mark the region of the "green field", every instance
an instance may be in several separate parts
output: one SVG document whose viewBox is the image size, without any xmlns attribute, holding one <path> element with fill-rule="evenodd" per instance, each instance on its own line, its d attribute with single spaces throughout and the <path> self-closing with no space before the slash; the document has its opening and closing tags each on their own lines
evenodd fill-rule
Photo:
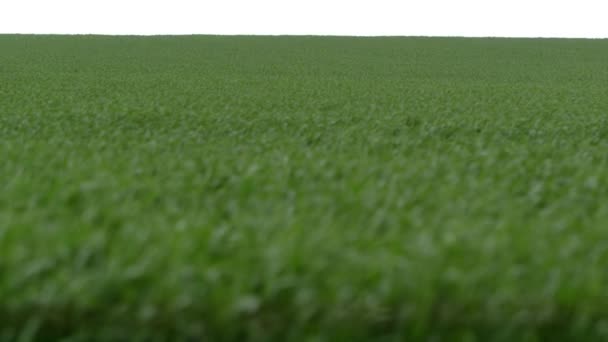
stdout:
<svg viewBox="0 0 608 342">
<path fill-rule="evenodd" d="M 277 37 L 132 37 L 0 35 L 0 340 L 35 340 L 68 337 L 72 340 L 307 340 L 350 341 L 371 339 L 437 341 L 608 340 L 608 40 L 419 38 Z"/>
</svg>

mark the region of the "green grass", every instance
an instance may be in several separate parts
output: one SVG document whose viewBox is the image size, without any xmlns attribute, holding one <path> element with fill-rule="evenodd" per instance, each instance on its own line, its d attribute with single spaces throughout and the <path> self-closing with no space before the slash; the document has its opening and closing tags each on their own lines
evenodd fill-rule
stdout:
<svg viewBox="0 0 608 342">
<path fill-rule="evenodd" d="M 35 339 L 68 337 L 72 340 L 183 340 L 404 340 L 606 340 L 608 330 L 608 40 L 413 38 L 283 37 L 133 37 L 0 35 L 0 339 Z"/>
</svg>

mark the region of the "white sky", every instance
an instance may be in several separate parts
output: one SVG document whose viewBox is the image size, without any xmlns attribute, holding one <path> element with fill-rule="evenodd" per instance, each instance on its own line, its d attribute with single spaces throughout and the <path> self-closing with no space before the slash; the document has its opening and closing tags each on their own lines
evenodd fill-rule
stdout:
<svg viewBox="0 0 608 342">
<path fill-rule="evenodd" d="M 152 34 L 246 34 L 367 35 L 480 36 L 608 38 L 608 0 L 390 0 L 257 0 L 163 0 L 0 0 L 0 33 L 127 34 L 147 35 Z"/>
</svg>

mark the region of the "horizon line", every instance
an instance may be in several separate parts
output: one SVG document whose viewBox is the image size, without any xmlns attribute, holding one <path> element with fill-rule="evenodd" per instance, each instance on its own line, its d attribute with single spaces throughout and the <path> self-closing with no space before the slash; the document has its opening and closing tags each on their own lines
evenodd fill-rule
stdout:
<svg viewBox="0 0 608 342">
<path fill-rule="evenodd" d="M 224 33 L 155 33 L 151 34 L 133 33 L 58 33 L 14 32 L 0 32 L 2 36 L 13 35 L 55 36 L 92 36 L 115 37 L 189 37 L 194 36 L 235 37 L 307 37 L 364 38 L 469 38 L 502 39 L 573 39 L 596 40 L 603 40 L 608 39 L 608 37 L 558 36 L 542 36 L 544 35 L 535 36 L 531 35 L 527 36 L 487 35 L 357 35 L 335 34 L 284 34 L 232 33 L 228 34 Z"/>
</svg>

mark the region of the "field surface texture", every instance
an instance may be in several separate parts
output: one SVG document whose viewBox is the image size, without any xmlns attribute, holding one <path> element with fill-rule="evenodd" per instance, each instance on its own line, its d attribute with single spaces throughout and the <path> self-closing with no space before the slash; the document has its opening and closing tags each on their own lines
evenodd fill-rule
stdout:
<svg viewBox="0 0 608 342">
<path fill-rule="evenodd" d="M 294 37 L 133 37 L 0 35 L 0 340 L 67 338 L 71 340 L 307 340 L 348 341 L 361 340 L 468 341 L 607 340 L 608 332 L 608 40 Z"/>
</svg>

